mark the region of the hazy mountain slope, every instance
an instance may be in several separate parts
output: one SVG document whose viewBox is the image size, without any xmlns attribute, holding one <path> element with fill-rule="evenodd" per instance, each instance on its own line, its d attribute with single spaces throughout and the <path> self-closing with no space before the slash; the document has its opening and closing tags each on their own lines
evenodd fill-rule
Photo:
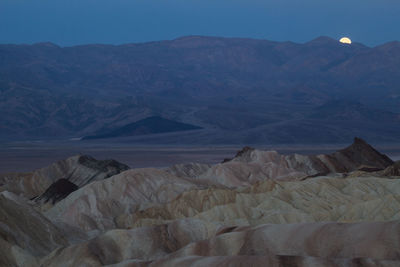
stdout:
<svg viewBox="0 0 400 267">
<path fill-rule="evenodd" d="M 0 116 L 0 138 L 59 138 L 84 136 L 103 130 L 111 131 L 150 116 L 157 116 L 203 127 L 205 133 L 203 143 L 216 143 L 222 139 L 226 142 L 243 143 L 254 140 L 253 133 L 261 136 L 254 142 L 285 142 L 286 138 L 299 142 L 325 142 L 318 137 L 325 135 L 328 142 L 339 142 L 337 132 L 340 128 L 345 136 L 364 135 L 371 140 L 377 140 L 379 135 L 386 141 L 399 141 L 396 131 L 399 120 L 400 94 L 398 86 L 400 82 L 400 46 L 395 42 L 372 48 L 360 44 L 344 45 L 327 37 L 321 37 L 304 44 L 248 39 L 190 36 L 175 40 L 115 46 L 109 45 L 87 45 L 71 47 L 61 47 L 48 43 L 29 45 L 0 45 L 0 111 L 4 116 Z M 352 105 L 346 109 L 363 113 L 366 108 L 382 118 L 390 112 L 394 114 L 383 121 L 362 121 L 363 125 L 347 126 L 361 122 L 355 117 L 335 121 L 310 119 L 309 114 L 328 101 L 340 99 L 357 102 L 366 107 L 360 110 Z M 307 140 L 292 129 L 312 126 L 316 127 L 322 124 L 321 132 Z M 184 142 L 192 143 L 202 138 L 195 137 Z M 385 127 L 386 132 L 375 132 Z M 270 132 L 264 134 L 266 127 Z M 287 138 L 288 131 L 292 135 Z"/>
</svg>

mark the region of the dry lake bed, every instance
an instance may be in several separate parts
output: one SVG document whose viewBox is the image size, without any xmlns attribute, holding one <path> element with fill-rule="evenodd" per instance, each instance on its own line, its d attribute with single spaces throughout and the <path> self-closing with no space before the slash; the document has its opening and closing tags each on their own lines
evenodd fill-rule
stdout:
<svg viewBox="0 0 400 267">
<path fill-rule="evenodd" d="M 6 143 L 0 144 L 0 173 L 9 172 L 23 172 L 32 170 L 47 166 L 56 161 L 61 160 L 74 155 L 81 154 L 91 155 L 97 159 L 114 159 L 126 164 L 132 168 L 151 167 L 166 167 L 175 164 L 193 162 L 214 164 L 222 161 L 226 158 L 232 158 L 243 146 L 238 145 L 234 146 L 225 145 L 221 146 L 145 146 L 126 144 L 116 144 L 69 142 L 64 143 L 54 142 L 17 142 L 13 143 Z M 320 145 L 316 146 L 304 145 L 299 145 L 295 146 L 291 145 L 254 145 L 253 147 L 260 149 L 275 150 L 284 154 L 296 153 L 303 154 L 312 154 L 329 153 L 345 147 L 350 144 L 337 144 L 333 145 Z M 394 160 L 400 160 L 400 145 L 393 146 L 389 145 L 377 145 L 376 148 L 381 152 L 386 154 Z"/>
</svg>

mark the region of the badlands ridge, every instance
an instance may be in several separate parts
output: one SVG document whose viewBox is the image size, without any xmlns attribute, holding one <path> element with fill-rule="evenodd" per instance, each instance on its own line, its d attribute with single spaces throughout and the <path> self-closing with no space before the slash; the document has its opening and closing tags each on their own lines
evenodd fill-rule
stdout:
<svg viewBox="0 0 400 267">
<path fill-rule="evenodd" d="M 233 158 L 216 165 L 189 163 L 162 169 L 146 168 L 136 170 L 114 160 L 99 161 L 89 156 L 75 156 L 29 173 L 9 173 L 0 175 L 0 266 L 297 266 L 400 266 L 400 164 L 380 153 L 357 137 L 351 146 L 328 155 L 282 155 L 274 151 L 263 151 L 246 147 Z"/>
</svg>

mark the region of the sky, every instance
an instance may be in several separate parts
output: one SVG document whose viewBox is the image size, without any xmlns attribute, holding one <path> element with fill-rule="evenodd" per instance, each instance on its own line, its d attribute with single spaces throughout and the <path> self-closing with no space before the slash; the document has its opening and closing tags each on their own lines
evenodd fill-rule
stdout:
<svg viewBox="0 0 400 267">
<path fill-rule="evenodd" d="M 389 41 L 400 40 L 400 0 L 0 0 L 0 43 L 25 43 L 52 42 L 62 46 L 68 46 L 93 43 L 118 44 L 174 39 L 182 36 L 195 35 L 234 37 L 245 37 L 278 41 L 291 41 L 301 43 L 309 41 L 319 36 L 327 36 L 338 39 L 343 36 L 348 36 L 354 41 L 370 46 L 375 46 Z"/>
</svg>

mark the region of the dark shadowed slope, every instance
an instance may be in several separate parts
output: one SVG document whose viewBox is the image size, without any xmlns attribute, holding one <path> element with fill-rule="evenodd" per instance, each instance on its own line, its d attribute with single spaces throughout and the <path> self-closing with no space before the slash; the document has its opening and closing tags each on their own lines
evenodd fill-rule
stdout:
<svg viewBox="0 0 400 267">
<path fill-rule="evenodd" d="M 163 117 L 153 116 L 124 126 L 106 133 L 100 133 L 95 135 L 87 136 L 83 138 L 84 140 L 91 139 L 111 138 L 116 137 L 120 137 L 140 135 L 152 134 L 173 132 L 177 132 L 193 130 L 201 129 L 201 127 L 196 126 L 162 118 Z"/>
<path fill-rule="evenodd" d="M 32 172 L 22 173 L 5 173 L 0 175 L 0 191 L 9 191 L 18 194 L 22 194 L 28 198 L 33 198 L 40 197 L 35 200 L 42 202 L 46 202 L 51 199 L 53 194 L 62 196 L 69 193 L 74 190 L 75 186 L 81 187 L 94 181 L 102 180 L 129 169 L 130 168 L 126 165 L 114 160 L 97 160 L 91 156 L 83 155 L 77 155 L 57 162 L 47 167 L 36 170 Z M 71 182 L 70 183 L 64 182 L 56 183 L 61 179 Z M 49 192 L 45 193 L 49 187 L 54 187 Z"/>
</svg>

